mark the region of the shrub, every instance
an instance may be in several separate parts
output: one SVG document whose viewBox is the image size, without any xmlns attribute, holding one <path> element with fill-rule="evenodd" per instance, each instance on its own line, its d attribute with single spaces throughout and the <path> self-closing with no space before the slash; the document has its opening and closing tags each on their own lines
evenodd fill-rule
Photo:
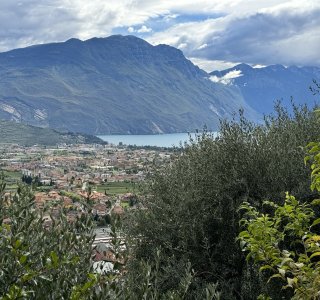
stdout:
<svg viewBox="0 0 320 300">
<path fill-rule="evenodd" d="M 16 194 L 10 199 L 4 198 L 5 183 L 1 182 L 0 193 L 0 289 L 1 299 L 16 299 L 20 298 L 45 299 L 68 299 L 74 286 L 87 282 L 91 266 L 90 261 L 93 237 L 92 224 L 89 218 L 78 219 L 73 223 L 69 223 L 66 217 L 62 212 L 52 220 L 52 225 L 45 226 L 44 215 L 34 208 L 34 197 L 28 186 L 20 186 Z"/>
<path fill-rule="evenodd" d="M 242 297 L 246 299 L 256 299 L 263 282 L 256 276 L 255 269 L 247 265 L 235 240 L 239 231 L 239 216 L 237 209 L 242 202 L 246 201 L 261 209 L 264 199 L 274 199 L 278 204 L 286 191 L 304 199 L 312 198 L 309 188 L 309 174 L 303 163 L 304 150 L 303 146 L 319 137 L 319 129 L 313 114 L 305 107 L 293 107 L 293 116 L 278 104 L 275 115 L 266 117 L 263 124 L 254 124 L 245 119 L 241 112 L 239 120 L 222 122 L 218 138 L 207 132 L 190 140 L 190 145 L 185 145 L 183 153 L 170 164 L 154 174 L 150 179 L 147 188 L 147 196 L 142 208 L 137 210 L 129 220 L 129 233 L 135 242 L 133 258 L 130 271 L 134 272 L 137 261 L 155 259 L 156 249 L 160 247 L 165 256 L 162 260 L 162 270 L 160 274 L 160 289 L 164 292 L 176 285 L 180 278 L 181 271 L 179 267 L 189 261 L 200 286 L 205 282 L 218 282 L 223 292 L 222 298 L 229 299 Z M 174 267 L 169 262 L 173 260 L 177 261 Z M 192 288 L 197 289 L 195 283 Z"/>
</svg>

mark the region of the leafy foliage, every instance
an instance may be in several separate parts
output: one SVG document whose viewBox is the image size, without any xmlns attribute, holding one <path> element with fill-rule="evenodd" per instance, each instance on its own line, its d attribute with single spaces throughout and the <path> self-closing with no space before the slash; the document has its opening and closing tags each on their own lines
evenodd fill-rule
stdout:
<svg viewBox="0 0 320 300">
<path fill-rule="evenodd" d="M 293 196 L 286 192 L 285 204 L 279 205 L 270 201 L 265 201 L 264 204 L 271 206 L 275 212 L 268 214 L 261 213 L 254 207 L 248 203 L 244 203 L 239 209 L 244 211 L 244 215 L 240 223 L 245 230 L 240 233 L 238 237 L 242 250 L 249 253 L 247 255 L 247 260 L 251 259 L 256 263 L 261 264 L 260 271 L 268 270 L 271 275 L 269 281 L 274 278 L 280 278 L 285 282 L 282 288 L 292 288 L 294 295 L 292 299 L 318 299 L 320 287 L 319 281 L 320 275 L 320 239 L 319 226 L 320 222 L 319 211 L 316 207 L 320 204 L 320 199 L 314 199 L 311 204 L 301 203 Z M 311 189 L 320 192 L 320 143 L 316 142 L 311 142 L 306 147 L 308 154 L 305 158 L 305 163 L 311 162 Z M 315 112 L 319 119 L 320 110 L 316 110 Z"/>
<path fill-rule="evenodd" d="M 46 224 L 44 214 L 35 208 L 34 197 L 29 186 L 20 186 L 16 194 L 11 199 L 5 192 L 5 183 L 0 180 L 0 300 L 17 299 L 69 299 L 73 300 L 104 299 L 168 299 L 181 300 L 185 299 L 194 276 L 189 264 L 181 275 L 181 281 L 173 288 L 165 293 L 158 289 L 158 275 L 160 268 L 160 260 L 146 262 L 142 261 L 138 263 L 139 277 L 131 273 L 126 274 L 126 264 L 129 248 L 122 243 L 117 220 L 113 220 L 111 236 L 112 236 L 111 249 L 114 259 L 114 265 L 113 270 L 104 274 L 99 274 L 93 269 L 92 260 L 93 225 L 90 215 L 90 207 L 88 207 L 87 214 L 83 214 L 77 218 L 75 222 L 69 222 L 63 211 L 50 215 L 53 224 Z M 209 285 L 204 289 L 205 299 L 214 299 L 218 300 L 220 296 L 215 285 Z M 90 198 L 90 192 L 87 198 L 82 204 L 85 209 Z"/>
<path fill-rule="evenodd" d="M 222 122 L 219 137 L 214 137 L 207 133 L 197 136 L 171 164 L 153 175 L 150 180 L 147 193 L 149 197 L 144 201 L 143 209 L 137 211 L 129 221 L 131 225 L 128 233 L 136 239 L 131 269 L 134 273 L 136 261 L 152 259 L 156 256 L 156 249 L 160 247 L 165 256 L 162 260 L 163 271 L 159 275 L 160 288 L 164 292 L 177 284 L 180 279 L 181 267 L 189 260 L 197 278 L 192 288 L 196 290 L 198 284 L 205 282 L 219 282 L 223 298 L 230 299 L 242 297 L 246 299 L 255 299 L 259 294 L 263 281 L 243 259 L 240 249 L 235 240 L 239 231 L 239 214 L 236 210 L 242 202 L 247 201 L 256 207 L 262 208 L 262 204 L 265 199 L 275 199 L 277 204 L 281 203 L 281 198 L 287 189 L 293 195 L 306 199 L 314 197 L 309 188 L 309 174 L 303 162 L 304 152 L 303 146 L 319 137 L 318 125 L 314 116 L 307 108 L 293 106 L 293 117 L 279 104 L 276 108 L 276 115 L 265 118 L 264 124 L 256 125 L 246 120 L 240 113 L 240 120 Z M 171 267 L 169 261 L 175 261 L 175 267 Z"/>
<path fill-rule="evenodd" d="M 90 270 L 91 245 L 93 239 L 91 219 L 86 217 L 79 218 L 73 223 L 69 223 L 62 212 L 55 216 L 51 216 L 52 225 L 46 226 L 44 215 L 35 209 L 33 195 L 27 186 L 21 186 L 16 194 L 10 199 L 4 195 L 5 184 L 1 182 L 0 199 L 0 271 L 0 294 L 3 299 L 17 299 L 19 294 L 24 297 L 36 299 L 65 299 L 69 297 L 72 289 L 76 284 L 87 281 L 87 275 Z"/>
<path fill-rule="evenodd" d="M 305 164 L 310 161 L 312 162 L 311 167 L 312 172 L 311 173 L 311 181 L 312 181 L 311 185 L 311 189 L 314 190 L 320 191 L 320 142 L 310 142 L 306 147 L 308 151 L 308 155 L 304 158 Z M 319 121 L 320 119 L 320 109 L 318 109 L 314 111 L 317 117 Z"/>
<path fill-rule="evenodd" d="M 256 208 L 245 202 L 240 208 L 246 212 L 241 222 L 245 230 L 239 234 L 239 238 L 242 250 L 248 252 L 247 259 L 253 259 L 254 262 L 262 264 L 259 271 L 269 270 L 273 275 L 269 278 L 280 278 L 284 280 L 284 288 L 293 288 L 294 292 L 293 299 L 318 299 L 320 287 L 319 281 L 320 271 L 320 263 L 319 259 L 320 253 L 320 233 L 313 229 L 320 223 L 320 218 L 315 219 L 315 213 L 309 204 L 302 204 L 291 195 L 287 194 L 284 205 L 278 205 L 272 202 L 266 202 L 266 204 L 271 205 L 275 210 L 273 215 L 259 213 Z"/>
</svg>

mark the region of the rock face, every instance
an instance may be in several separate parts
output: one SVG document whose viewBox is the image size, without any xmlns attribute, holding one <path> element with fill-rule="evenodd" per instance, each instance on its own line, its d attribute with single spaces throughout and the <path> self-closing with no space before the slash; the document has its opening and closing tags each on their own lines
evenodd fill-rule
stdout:
<svg viewBox="0 0 320 300">
<path fill-rule="evenodd" d="M 320 68 L 316 67 L 297 67 L 295 66 L 285 67 L 281 65 L 273 65 L 261 68 L 254 68 L 245 64 L 240 64 L 232 68 L 221 71 L 215 71 L 209 74 L 214 81 L 227 83 L 238 87 L 247 103 L 260 114 L 272 112 L 275 100 L 280 100 L 284 106 L 290 107 L 291 97 L 296 104 L 307 104 L 312 107 L 320 97 L 314 97 L 309 89 L 312 85 L 314 79 L 320 82 Z"/>
<path fill-rule="evenodd" d="M 209 75 L 186 59 L 181 51 L 166 45 L 153 46 L 142 40 L 133 36 L 111 36 L 107 38 L 95 38 L 85 41 L 71 39 L 66 42 L 40 45 L 0 53 L 0 118 L 34 125 L 62 130 L 95 134 L 105 134 L 114 133 L 127 134 L 184 132 L 202 128 L 205 124 L 211 129 L 216 129 L 220 118 L 228 118 L 240 108 L 244 108 L 250 118 L 256 118 L 256 113 L 244 101 L 240 91 L 237 87 L 209 81 Z"/>
</svg>

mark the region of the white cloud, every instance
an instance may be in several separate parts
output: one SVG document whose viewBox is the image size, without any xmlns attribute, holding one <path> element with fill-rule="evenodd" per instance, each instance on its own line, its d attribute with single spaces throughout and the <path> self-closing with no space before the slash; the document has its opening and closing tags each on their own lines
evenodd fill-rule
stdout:
<svg viewBox="0 0 320 300">
<path fill-rule="evenodd" d="M 268 1 L 269 5 L 264 7 L 265 1 L 259 1 L 261 8 L 254 10 L 247 7 L 221 17 L 197 22 L 188 22 L 177 24 L 164 31 L 153 34 L 148 40 L 154 44 L 161 43 L 166 43 L 176 47 L 183 43 L 189 45 L 184 50 L 185 55 L 209 60 L 240 61 L 251 64 L 269 64 L 280 63 L 286 65 L 320 65 L 320 58 L 318 54 L 320 47 L 320 1 L 311 0 L 307 4 L 295 1 L 283 1 L 281 6 L 278 1 Z M 201 46 L 207 44 L 206 48 Z"/>
<path fill-rule="evenodd" d="M 210 78 L 209 79 L 214 82 L 219 82 L 228 85 L 232 84 L 233 80 L 232 79 L 242 76 L 244 75 L 241 72 L 241 70 L 233 70 L 224 75 L 225 76 L 220 77 L 213 75 L 215 76 L 210 76 Z"/>
<path fill-rule="evenodd" d="M 209 44 L 205 43 L 201 45 L 196 49 L 200 50 L 205 48 L 209 46 L 207 45 Z"/>
<path fill-rule="evenodd" d="M 140 29 L 137 30 L 138 33 L 148 33 L 152 31 L 152 29 L 147 27 L 148 26 L 142 25 Z"/>
<path fill-rule="evenodd" d="M 292 64 L 320 64 L 320 58 L 317 51 L 320 47 L 320 0 L 301 1 L 295 0 L 189 0 L 110 0 L 106 1 L 96 0 L 26 0 L 22 1 L 0 0 L 0 51 L 39 43 L 63 41 L 73 37 L 83 39 L 94 37 L 104 37 L 116 32 L 122 28 L 122 33 L 134 33 L 143 36 L 148 33 L 148 41 L 154 44 L 165 43 L 182 49 L 187 56 L 210 61 L 241 61 L 253 64 L 269 64 L 273 63 Z"/>
<path fill-rule="evenodd" d="M 230 68 L 240 63 L 238 62 L 230 62 L 219 60 L 209 60 L 198 58 L 192 57 L 188 57 L 188 59 L 192 61 L 195 65 L 209 73 L 216 70 L 224 70 Z"/>
<path fill-rule="evenodd" d="M 152 32 L 152 28 L 147 27 L 146 25 L 142 25 L 139 29 L 135 29 L 135 28 L 131 26 L 127 28 L 127 31 L 130 33 L 147 33 Z"/>
<path fill-rule="evenodd" d="M 267 67 L 265 65 L 257 64 L 252 66 L 252 67 L 256 69 Z"/>
<path fill-rule="evenodd" d="M 181 43 L 176 47 L 181 50 L 187 47 L 189 45 L 186 43 Z"/>
<path fill-rule="evenodd" d="M 177 18 L 179 15 L 177 14 L 168 14 L 164 16 L 163 19 L 164 21 L 168 22 L 172 20 Z"/>
</svg>

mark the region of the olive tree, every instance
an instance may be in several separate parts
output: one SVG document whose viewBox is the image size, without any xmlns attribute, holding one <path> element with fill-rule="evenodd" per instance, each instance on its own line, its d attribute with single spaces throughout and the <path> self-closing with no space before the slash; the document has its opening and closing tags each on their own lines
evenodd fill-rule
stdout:
<svg viewBox="0 0 320 300">
<path fill-rule="evenodd" d="M 242 250 L 247 253 L 247 260 L 251 260 L 260 265 L 260 272 L 265 272 L 269 274 L 269 281 L 279 279 L 282 281 L 282 289 L 287 289 L 291 291 L 292 295 L 292 299 L 302 299 L 311 300 L 319 298 L 320 284 L 320 263 L 319 259 L 320 255 L 320 218 L 318 206 L 320 205 L 320 199 L 315 199 L 310 203 L 303 203 L 299 201 L 293 196 L 286 192 L 285 201 L 283 205 L 279 205 L 271 201 L 264 201 L 265 205 L 272 207 L 268 214 L 260 211 L 248 203 L 241 204 L 240 210 L 244 211 L 244 215 L 240 222 L 244 230 L 239 235 L 238 239 L 240 243 Z M 320 192 L 320 143 L 312 142 L 307 145 L 308 154 L 305 158 L 305 163 L 311 162 L 311 189 Z"/>
<path fill-rule="evenodd" d="M 314 197 L 309 189 L 309 173 L 303 162 L 304 152 L 303 146 L 319 137 L 318 125 L 311 111 L 304 107 L 293 106 L 292 115 L 278 104 L 274 116 L 266 117 L 263 124 L 255 124 L 249 121 L 241 114 L 238 120 L 222 122 L 218 136 L 205 133 L 192 139 L 175 157 L 169 165 L 153 173 L 147 187 L 146 198 L 141 209 L 136 210 L 129 220 L 129 234 L 132 238 L 134 250 L 129 270 L 134 272 L 136 263 L 141 260 L 153 259 L 159 247 L 163 255 L 161 263 L 162 267 L 159 276 L 159 286 L 164 292 L 176 285 L 181 280 L 180 275 L 186 263 L 190 262 L 196 278 L 193 284 L 193 290 L 207 282 L 219 283 L 223 298 L 228 299 L 244 298 L 255 299 L 263 282 L 257 277 L 255 271 L 246 263 L 236 240 L 239 230 L 240 216 L 237 209 L 245 200 L 260 209 L 265 199 L 274 199 L 279 204 L 286 191 L 305 199 Z M 190 298 L 195 297 L 190 293 Z"/>
<path fill-rule="evenodd" d="M 73 288 L 80 284 L 87 282 L 90 269 L 90 261 L 92 250 L 93 233 L 90 217 L 77 218 L 74 223 L 68 222 L 65 214 L 61 212 L 58 216 L 52 217 L 52 224 L 48 226 L 44 225 L 45 220 L 42 213 L 35 208 L 34 196 L 30 188 L 26 186 L 20 186 L 16 194 L 10 198 L 5 193 L 5 183 L 1 181 L 0 188 L 0 293 L 3 299 L 29 298 L 38 299 L 66 299 L 70 297 Z"/>
</svg>

